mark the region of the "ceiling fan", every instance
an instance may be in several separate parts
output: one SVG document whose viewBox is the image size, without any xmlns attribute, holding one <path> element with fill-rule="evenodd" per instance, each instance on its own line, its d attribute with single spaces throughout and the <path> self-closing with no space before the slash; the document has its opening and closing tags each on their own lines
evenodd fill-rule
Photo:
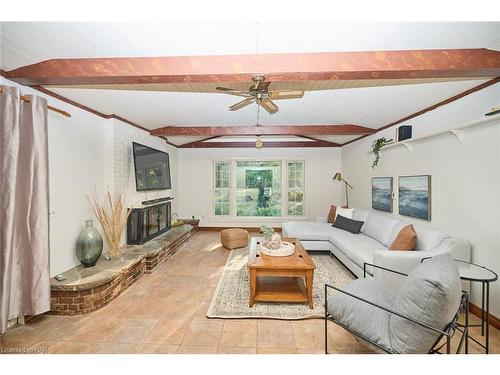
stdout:
<svg viewBox="0 0 500 375">
<path fill-rule="evenodd" d="M 273 114 L 277 112 L 279 108 L 272 100 L 289 99 L 302 98 L 304 94 L 304 90 L 279 90 L 269 91 L 270 81 L 265 81 L 265 76 L 258 75 L 251 78 L 255 83 L 254 85 L 250 86 L 248 91 L 242 91 L 221 87 L 216 87 L 216 90 L 227 94 L 244 97 L 245 99 L 229 107 L 229 111 L 235 111 L 249 105 L 254 102 L 262 106 L 265 110 L 271 114 Z"/>
</svg>

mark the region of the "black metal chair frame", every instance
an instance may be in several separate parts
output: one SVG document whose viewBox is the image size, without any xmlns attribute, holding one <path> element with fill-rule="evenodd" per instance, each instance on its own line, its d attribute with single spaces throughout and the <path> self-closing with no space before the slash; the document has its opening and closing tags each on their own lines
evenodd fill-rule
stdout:
<svg viewBox="0 0 500 375">
<path fill-rule="evenodd" d="M 328 288 L 332 289 L 387 312 L 414 323 L 424 328 L 435 332 L 440 335 L 428 353 L 431 354 L 436 353 L 441 354 L 440 350 L 446 345 L 446 354 L 451 354 L 451 339 L 456 331 L 458 326 L 458 320 L 463 311 L 468 321 L 468 292 L 462 291 L 461 301 L 458 309 L 454 317 L 444 330 L 437 329 L 414 319 L 403 315 L 395 311 L 352 294 L 329 284 L 325 284 L 325 290 L 324 319 L 325 325 L 324 329 L 325 335 L 324 340 L 325 350 L 325 354 L 328 354 L 328 321 L 329 321 L 343 328 L 358 338 L 367 342 L 389 354 L 398 354 L 398 353 L 375 342 L 336 320 L 328 311 Z M 403 276 L 408 276 L 407 274 L 394 270 L 368 263 L 364 263 L 363 272 L 364 279 L 367 273 L 366 268 L 368 266 Z M 459 330 L 462 334 L 456 353 L 457 354 L 461 353 L 462 347 L 468 336 L 468 322 L 466 320 L 464 331 Z M 446 338 L 445 343 L 438 345 L 443 337 Z"/>
</svg>

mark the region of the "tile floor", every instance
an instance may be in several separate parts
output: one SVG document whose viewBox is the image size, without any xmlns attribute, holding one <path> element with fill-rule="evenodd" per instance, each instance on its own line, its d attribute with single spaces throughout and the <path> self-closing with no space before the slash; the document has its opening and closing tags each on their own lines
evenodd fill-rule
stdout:
<svg viewBox="0 0 500 375">
<path fill-rule="evenodd" d="M 1 338 L 0 353 L 28 349 L 33 352 L 62 353 L 222 353 L 226 354 L 269 353 L 304 354 L 323 353 L 324 322 L 319 319 L 292 321 L 245 319 L 241 320 L 208 319 L 205 315 L 229 252 L 220 246 L 219 232 L 201 232 L 197 233 L 187 245 L 150 275 L 145 275 L 108 306 L 100 310 L 84 316 L 64 317 L 45 315 L 30 320 L 27 325 L 14 329 Z M 331 353 L 372 353 L 369 348 L 355 340 L 349 333 L 332 324 L 329 329 L 329 347 Z M 500 331 L 491 327 L 491 352 L 500 354 Z M 479 347 L 472 342 L 470 352 L 479 352 Z M 474 334 L 478 334 L 478 329 L 474 329 Z"/>
</svg>

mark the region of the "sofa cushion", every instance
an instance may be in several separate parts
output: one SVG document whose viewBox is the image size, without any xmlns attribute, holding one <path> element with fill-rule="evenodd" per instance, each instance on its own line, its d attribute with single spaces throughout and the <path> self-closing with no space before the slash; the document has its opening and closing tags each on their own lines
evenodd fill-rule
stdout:
<svg viewBox="0 0 500 375">
<path fill-rule="evenodd" d="M 390 349 L 389 330 L 389 325 L 390 317 L 388 312 L 373 306 L 342 293 L 330 289 L 328 293 L 328 299 L 327 310 L 335 320 L 369 339 L 386 348 Z M 381 286 L 376 284 L 372 279 L 357 279 L 346 285 L 343 290 L 357 296 L 387 308 L 391 308 L 393 303 L 394 297 L 388 290 Z"/>
<path fill-rule="evenodd" d="M 427 227 L 419 225 L 414 225 L 414 228 L 417 234 L 417 241 L 415 249 L 418 250 L 430 250 L 439 246 L 448 236 L 439 230 L 435 228 Z"/>
<path fill-rule="evenodd" d="M 371 211 L 370 210 L 355 208 L 354 210 L 352 219 L 355 220 L 359 221 L 363 221 L 364 223 L 361 229 L 361 231 L 363 231 L 366 225 L 366 222 L 371 213 Z"/>
<path fill-rule="evenodd" d="M 403 315 L 440 330 L 444 330 L 451 321 L 459 307 L 461 296 L 461 289 L 460 276 L 452 257 L 448 255 L 438 255 L 420 264 L 413 269 L 403 283 L 394 300 L 393 309 Z M 389 323 L 390 339 L 392 347 L 397 353 L 427 353 L 438 338 L 439 334 L 393 314 Z"/>
<path fill-rule="evenodd" d="M 345 230 L 351 233 L 356 234 L 360 233 L 360 230 L 363 224 L 363 222 L 362 221 L 358 221 L 346 218 L 345 217 L 341 215 L 337 215 L 335 221 L 332 226 L 341 229 Z"/>
<path fill-rule="evenodd" d="M 409 224 L 403 228 L 392 242 L 388 250 L 409 251 L 414 250 L 416 245 L 417 237 L 416 233 L 413 227 L 413 225 Z"/>
<path fill-rule="evenodd" d="M 337 207 L 336 210 L 336 215 L 341 215 L 345 217 L 345 218 L 352 219 L 354 211 L 354 209 L 345 208 L 343 207 Z"/>
<path fill-rule="evenodd" d="M 290 237 L 297 238 L 300 240 L 308 240 L 325 241 L 329 241 L 330 235 L 335 231 L 341 231 L 338 229 L 334 228 L 328 223 L 306 222 L 287 222 L 282 224 L 282 229 L 283 237 Z"/>
<path fill-rule="evenodd" d="M 333 223 L 335 219 L 336 215 L 336 207 L 335 205 L 331 205 L 330 208 L 327 218 L 327 222 L 329 223 Z"/>
<path fill-rule="evenodd" d="M 331 228 L 337 230 L 329 235 L 329 241 L 340 251 L 347 257 L 361 268 L 363 268 L 364 262 L 373 263 L 373 254 L 375 250 L 388 250 L 382 244 L 372 238 L 361 233 L 359 234 L 353 234 L 349 232 L 335 228 Z"/>
<path fill-rule="evenodd" d="M 389 242 L 391 238 L 394 228 L 398 221 L 397 219 L 387 216 L 375 213 L 371 213 L 367 219 L 365 227 L 362 231 L 365 234 L 375 239 L 387 247 L 389 246 Z"/>
</svg>

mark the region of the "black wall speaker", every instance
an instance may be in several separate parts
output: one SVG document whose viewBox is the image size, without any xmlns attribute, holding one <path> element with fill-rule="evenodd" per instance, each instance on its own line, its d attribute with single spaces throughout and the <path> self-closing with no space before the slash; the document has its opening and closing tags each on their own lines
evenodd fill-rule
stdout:
<svg viewBox="0 0 500 375">
<path fill-rule="evenodd" d="M 398 128 L 398 141 L 403 141 L 412 138 L 412 126 L 410 125 L 403 125 Z"/>
</svg>

